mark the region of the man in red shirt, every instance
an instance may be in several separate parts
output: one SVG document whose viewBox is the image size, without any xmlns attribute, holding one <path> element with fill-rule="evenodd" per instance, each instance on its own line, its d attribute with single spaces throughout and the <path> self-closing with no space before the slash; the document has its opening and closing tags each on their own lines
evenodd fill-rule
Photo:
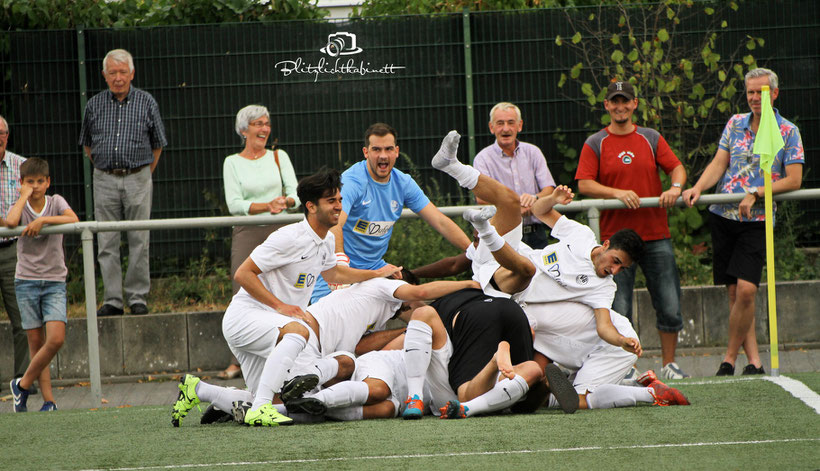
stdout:
<svg viewBox="0 0 820 471">
<path fill-rule="evenodd" d="M 638 105 L 633 85 L 625 81 L 616 81 L 609 84 L 604 105 L 611 118 L 610 124 L 587 139 L 582 149 L 576 174 L 580 194 L 596 198 L 617 198 L 628 208 L 624 209 L 601 211 L 601 239 L 606 240 L 620 229 L 630 228 L 636 231 L 646 243 L 644 255 L 638 263 L 624 269 L 614 277 L 617 289 L 612 309 L 632 320 L 632 298 L 636 265 L 640 265 L 647 281 L 647 285 L 656 313 L 664 366 L 661 375 L 668 380 L 688 377 L 675 362 L 675 355 L 678 333 L 683 327 L 680 305 L 680 281 L 668 225 L 666 208 L 673 206 L 679 196 L 686 181 L 686 171 L 665 140 L 657 131 L 632 124 L 632 116 Z M 640 197 L 660 197 L 660 208 L 640 208 Z M 659 166 L 671 178 L 671 187 L 663 192 L 658 170 Z"/>
</svg>

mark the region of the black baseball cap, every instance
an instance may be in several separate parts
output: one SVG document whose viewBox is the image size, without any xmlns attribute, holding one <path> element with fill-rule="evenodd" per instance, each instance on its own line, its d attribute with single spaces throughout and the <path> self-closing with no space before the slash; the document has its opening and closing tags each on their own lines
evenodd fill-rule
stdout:
<svg viewBox="0 0 820 471">
<path fill-rule="evenodd" d="M 631 83 L 624 81 L 616 81 L 610 83 L 607 89 L 606 100 L 610 100 L 614 97 L 619 95 L 623 96 L 629 100 L 633 100 L 635 97 L 635 93 L 634 88 Z"/>
</svg>

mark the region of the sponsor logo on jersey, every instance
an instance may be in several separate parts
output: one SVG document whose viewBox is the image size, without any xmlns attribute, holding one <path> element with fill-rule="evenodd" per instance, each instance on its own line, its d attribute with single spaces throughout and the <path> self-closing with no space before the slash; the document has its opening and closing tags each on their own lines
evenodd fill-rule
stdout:
<svg viewBox="0 0 820 471">
<path fill-rule="evenodd" d="M 359 218 L 353 226 L 353 231 L 360 234 L 368 236 L 379 237 L 387 234 L 392 228 L 395 222 L 391 221 L 367 221 Z"/>
<path fill-rule="evenodd" d="M 543 265 L 547 266 L 546 273 L 562 286 L 566 286 L 566 285 L 561 278 L 560 266 L 558 262 L 557 252 L 552 252 L 542 256 Z"/>
<path fill-rule="evenodd" d="M 635 157 L 634 153 L 630 151 L 621 151 L 623 152 L 619 153 L 617 157 L 623 164 L 628 165 L 632 163 Z"/>
<path fill-rule="evenodd" d="M 313 274 L 305 273 L 300 273 L 297 278 L 297 280 L 293 287 L 302 288 L 311 287 L 315 281 L 315 277 Z"/>
<path fill-rule="evenodd" d="M 547 265 L 552 264 L 557 262 L 557 255 L 556 251 L 551 253 L 543 256 L 543 261 L 544 265 Z"/>
</svg>

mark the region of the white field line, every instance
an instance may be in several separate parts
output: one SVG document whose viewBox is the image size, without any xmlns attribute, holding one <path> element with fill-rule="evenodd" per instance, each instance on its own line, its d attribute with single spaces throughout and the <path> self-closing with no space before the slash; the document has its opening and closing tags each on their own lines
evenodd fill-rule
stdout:
<svg viewBox="0 0 820 471">
<path fill-rule="evenodd" d="M 803 383 L 797 380 L 783 376 L 773 377 L 767 376 L 763 378 L 778 385 L 795 397 L 799 399 L 820 414 L 820 395 L 809 388 Z"/>
<path fill-rule="evenodd" d="M 735 383 L 747 381 L 766 380 L 775 383 L 796 398 L 800 400 L 820 414 L 820 396 L 800 381 L 784 376 L 772 377 L 774 376 L 755 376 L 751 377 L 724 380 L 720 379 L 701 381 L 683 381 L 678 384 L 687 386 L 698 385 L 708 385 L 728 383 Z"/>
<path fill-rule="evenodd" d="M 82 471 L 134 471 L 172 469 L 208 468 L 257 465 L 262 466 L 313 463 L 345 462 L 369 460 L 419 459 L 428 458 L 441 458 L 474 456 L 509 455 L 593 451 L 627 450 L 638 449 L 679 448 L 714 446 L 737 446 L 780 443 L 815 442 L 820 442 L 820 437 L 814 438 L 779 439 L 746 441 L 703 442 L 672 444 L 638 445 L 562 448 L 556 448 L 536 450 L 510 450 L 491 452 L 473 452 L 426 454 L 388 455 L 311 459 L 279 460 L 214 463 L 198 463 L 174 465 L 110 468 L 93 468 Z"/>
</svg>

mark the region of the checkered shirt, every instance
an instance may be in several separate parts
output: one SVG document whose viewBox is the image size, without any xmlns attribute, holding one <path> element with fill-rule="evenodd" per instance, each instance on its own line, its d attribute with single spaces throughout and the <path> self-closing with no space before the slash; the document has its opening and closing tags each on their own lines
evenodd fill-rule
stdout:
<svg viewBox="0 0 820 471">
<path fill-rule="evenodd" d="M 99 93 L 90 99 L 87 103 L 78 145 L 91 147 L 91 154 L 95 167 L 102 170 L 138 168 L 153 163 L 152 149 L 158 149 L 166 146 L 167 142 L 164 128 L 157 103 L 149 93 L 132 86 L 126 98 L 120 103 L 109 89 Z"/>
<path fill-rule="evenodd" d="M 19 188 L 20 190 L 20 165 L 27 159 L 10 151 L 6 150 L 4 157 L 0 162 L 0 214 L 5 218 L 11 208 L 20 197 Z M 12 240 L 16 238 L 0 238 L 0 241 Z"/>
</svg>

